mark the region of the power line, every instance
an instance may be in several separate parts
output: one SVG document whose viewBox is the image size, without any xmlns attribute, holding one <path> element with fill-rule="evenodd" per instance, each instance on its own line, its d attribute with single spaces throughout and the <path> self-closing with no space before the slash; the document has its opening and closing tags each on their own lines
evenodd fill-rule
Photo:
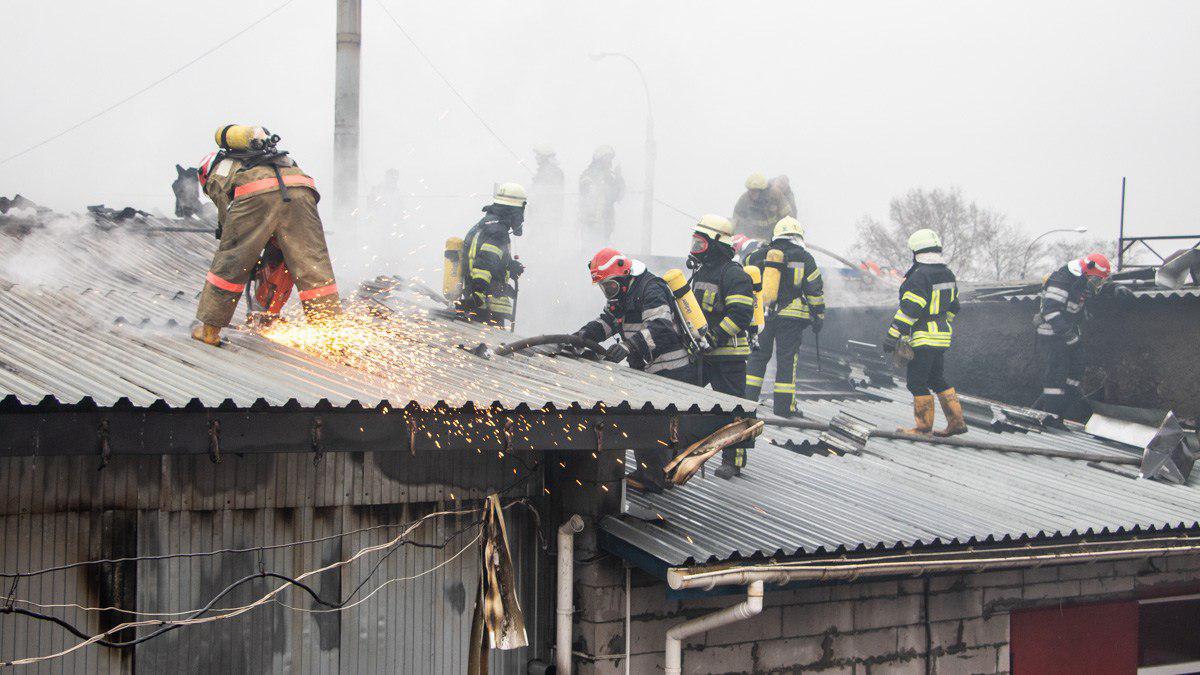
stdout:
<svg viewBox="0 0 1200 675">
<path fill-rule="evenodd" d="M 382 0 L 376 0 L 379 6 L 421 57 L 450 90 L 476 118 L 481 124 L 514 158 L 526 171 L 533 173 L 532 169 L 522 160 L 521 156 L 512 149 L 474 108 L 432 61 L 384 4 Z"/>
<path fill-rule="evenodd" d="M 179 67 L 140 89 L 75 124 L 28 147 L 12 155 L 6 157 L 0 161 L 0 166 L 25 155 L 83 126 L 115 109 L 155 87 L 210 55 L 219 49 L 262 23 L 295 1 L 296 0 L 285 0 L 284 2 L 250 24 Z"/>
</svg>

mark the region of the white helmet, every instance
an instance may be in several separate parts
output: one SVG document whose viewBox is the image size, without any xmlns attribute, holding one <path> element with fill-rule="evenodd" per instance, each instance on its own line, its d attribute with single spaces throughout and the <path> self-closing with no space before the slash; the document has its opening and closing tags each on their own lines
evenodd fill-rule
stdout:
<svg viewBox="0 0 1200 675">
<path fill-rule="evenodd" d="M 733 225 L 729 220 L 721 216 L 712 214 L 708 214 L 701 217 L 695 227 L 695 232 L 706 235 L 714 241 L 726 243 L 732 245 L 733 233 Z"/>
<path fill-rule="evenodd" d="M 514 182 L 500 183 L 495 189 L 493 203 L 499 205 L 506 205 L 520 207 L 525 207 L 527 199 L 527 193 L 523 186 Z"/>
<path fill-rule="evenodd" d="M 615 157 L 615 151 L 613 147 L 609 145 L 601 145 L 595 149 L 593 156 L 593 160 L 608 159 Z"/>
<path fill-rule="evenodd" d="M 790 236 L 799 238 L 803 242 L 805 230 L 802 224 L 795 218 L 791 216 L 786 216 L 778 221 L 774 228 L 772 238 L 777 239 Z"/>
<path fill-rule="evenodd" d="M 926 228 L 915 231 L 908 239 L 908 246 L 914 253 L 935 248 L 941 249 L 942 245 L 939 235 L 931 229 Z"/>
<path fill-rule="evenodd" d="M 556 155 L 554 147 L 547 143 L 540 143 L 533 148 L 534 153 L 539 156 L 552 156 Z"/>
</svg>

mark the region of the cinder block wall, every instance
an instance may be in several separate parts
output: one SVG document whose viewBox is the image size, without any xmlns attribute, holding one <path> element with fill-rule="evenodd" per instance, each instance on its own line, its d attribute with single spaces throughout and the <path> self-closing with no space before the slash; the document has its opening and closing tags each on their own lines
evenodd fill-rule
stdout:
<svg viewBox="0 0 1200 675">
<path fill-rule="evenodd" d="M 817 586 L 794 590 L 767 590 L 762 615 L 690 639 L 685 645 L 684 673 L 763 673 L 802 672 L 868 675 L 879 673 L 926 673 L 926 659 L 933 673 L 1004 673 L 1009 671 L 1009 617 L 1013 609 L 1128 599 L 1153 591 L 1200 583 L 1200 556 L 1177 557 L 933 577 Z M 624 673 L 624 570 L 609 559 L 580 571 L 576 588 L 577 616 L 574 648 L 590 658 L 576 657 L 577 670 L 584 675 Z M 669 627 L 741 601 L 741 595 L 680 601 L 667 600 L 665 584 L 635 570 L 631 597 L 631 673 L 661 673 L 665 633 Z"/>
</svg>

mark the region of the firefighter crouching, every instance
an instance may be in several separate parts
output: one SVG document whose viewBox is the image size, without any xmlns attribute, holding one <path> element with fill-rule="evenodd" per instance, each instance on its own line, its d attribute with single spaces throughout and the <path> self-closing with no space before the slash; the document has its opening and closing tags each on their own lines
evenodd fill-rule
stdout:
<svg viewBox="0 0 1200 675">
<path fill-rule="evenodd" d="M 598 252 L 588 265 L 592 281 L 603 291 L 607 303 L 599 317 L 583 326 L 575 335 L 598 343 L 617 335 L 618 341 L 608 350 L 607 359 L 616 362 L 627 360 L 631 368 L 679 381 L 695 383 L 697 379 L 695 366 L 691 361 L 687 346 L 686 330 L 676 316 L 672 291 L 664 280 L 649 271 L 643 263 L 628 257 L 613 248 L 605 248 Z M 636 450 L 637 469 L 628 476 L 646 490 L 657 493 L 667 486 L 664 468 L 673 456 L 670 448 L 662 447 L 654 450 Z"/>
<path fill-rule="evenodd" d="M 227 125 L 216 130 L 216 142 L 222 149 L 208 156 L 200 166 L 199 179 L 205 193 L 217 207 L 219 245 L 202 291 L 196 317 L 202 323 L 193 330 L 193 338 L 214 346 L 220 344 L 220 330 L 229 325 L 245 286 L 268 241 L 273 236 L 294 279 L 307 320 L 314 321 L 341 313 L 341 304 L 317 206 L 319 196 L 313 179 L 304 173 L 285 152 L 276 150 L 277 137 L 261 127 Z"/>
<path fill-rule="evenodd" d="M 753 319 L 755 303 L 753 282 L 742 266 L 734 260 L 733 227 L 728 219 L 716 215 L 704 215 L 695 227 L 687 263 L 695 272 L 691 280 L 691 287 L 700 303 L 709 331 L 710 349 L 700 360 L 701 375 L 698 379 L 701 385 L 710 385 L 716 391 L 744 398 L 747 367 L 750 348 L 748 331 Z M 739 475 L 746 462 L 745 448 L 726 448 L 722 455 L 722 465 L 716 472 L 717 476 L 726 479 Z"/>
<path fill-rule="evenodd" d="M 525 189 L 517 183 L 502 183 L 496 189 L 492 204 L 483 207 L 485 215 L 464 237 L 461 254 L 462 258 L 463 292 L 456 305 L 461 317 L 469 321 L 485 323 L 503 328 L 506 321 L 511 323 L 514 318 L 514 305 L 517 293 L 512 284 L 524 272 L 524 266 L 511 255 L 511 236 L 522 236 L 527 197 Z"/>
<path fill-rule="evenodd" d="M 933 429 L 935 413 L 932 393 L 937 395 L 947 420 L 946 429 L 932 433 L 937 436 L 949 436 L 965 433 L 967 428 L 955 389 L 946 380 L 944 374 L 944 357 L 951 344 L 953 319 L 959 308 L 956 279 L 943 258 L 940 238 L 933 230 L 921 229 L 910 235 L 908 244 L 914 255 L 914 263 L 907 272 L 899 291 L 900 303 L 884 339 L 884 352 L 894 352 L 902 339 L 910 345 L 913 355 L 907 366 L 907 387 L 914 397 L 915 427 L 898 431 L 917 434 L 929 434 Z"/>
<path fill-rule="evenodd" d="M 1081 323 L 1085 315 L 1084 306 L 1089 299 L 1110 288 L 1117 294 L 1133 295 L 1127 288 L 1105 283 L 1111 272 L 1110 260 L 1101 253 L 1093 253 L 1079 259 L 1071 261 L 1056 270 L 1047 277 L 1041 290 L 1039 311 L 1035 318 L 1038 348 L 1046 357 L 1042 394 L 1032 407 L 1054 414 L 1059 417 L 1080 418 L 1088 411 L 1080 409 L 1086 405 L 1080 388 L 1084 373 L 1084 352 L 1081 337 Z"/>
<path fill-rule="evenodd" d="M 792 417 L 794 408 L 796 369 L 804 330 L 810 326 L 815 334 L 819 332 L 825 316 L 825 303 L 821 273 L 811 253 L 804 248 L 804 229 L 795 218 L 788 216 L 779 220 L 774 229 L 772 240 L 768 246 L 758 248 L 747 257 L 746 264 L 761 269 L 764 280 L 763 301 L 767 315 L 764 327 L 758 338 L 760 349 L 751 354 L 747 368 L 745 397 L 757 401 L 764 382 L 764 377 L 774 346 L 776 366 L 772 400 L 774 413 L 782 417 Z"/>
</svg>

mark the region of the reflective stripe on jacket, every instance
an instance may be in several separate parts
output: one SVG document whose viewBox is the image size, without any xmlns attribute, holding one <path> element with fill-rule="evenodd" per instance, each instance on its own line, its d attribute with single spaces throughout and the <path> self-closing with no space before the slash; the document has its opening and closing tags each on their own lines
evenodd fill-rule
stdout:
<svg viewBox="0 0 1200 675">
<path fill-rule="evenodd" d="M 770 264 L 765 261 L 769 250 L 778 250 L 784 254 L 784 260 L 780 264 L 780 284 L 777 300 L 772 306 L 764 309 L 769 315 L 808 320 L 814 318 L 823 319 L 825 314 L 824 282 L 813 255 L 791 238 L 786 237 L 772 241 L 769 246 L 759 248 L 747 259 L 747 263 L 761 269 Z"/>
<path fill-rule="evenodd" d="M 1044 283 L 1040 296 L 1040 305 L 1038 315 L 1037 335 L 1062 338 L 1069 344 L 1073 344 L 1079 340 L 1080 324 L 1083 314 L 1082 310 L 1088 296 L 1086 276 L 1076 275 L 1065 265 L 1052 272 Z"/>
<path fill-rule="evenodd" d="M 910 336 L 912 347 L 948 348 L 951 344 L 953 320 L 959 309 L 956 279 L 947 266 L 941 263 L 914 263 L 906 275 L 899 291 L 900 303 L 888 330 L 888 336 L 895 338 Z"/>
<path fill-rule="evenodd" d="M 714 347 L 706 356 L 721 358 L 744 359 L 750 355 L 748 329 L 753 319 L 755 302 L 752 281 L 741 265 L 731 260 L 704 264 L 696 272 L 691 281 L 691 285 L 707 321 Z"/>
<path fill-rule="evenodd" d="M 689 360 L 682 329 L 671 306 L 675 301 L 670 289 L 662 279 L 647 270 L 633 279 L 620 307 L 607 307 L 599 317 L 585 325 L 580 332 L 587 339 L 600 342 L 619 332 L 630 351 L 630 367 L 652 373 L 688 366 Z"/>
</svg>

